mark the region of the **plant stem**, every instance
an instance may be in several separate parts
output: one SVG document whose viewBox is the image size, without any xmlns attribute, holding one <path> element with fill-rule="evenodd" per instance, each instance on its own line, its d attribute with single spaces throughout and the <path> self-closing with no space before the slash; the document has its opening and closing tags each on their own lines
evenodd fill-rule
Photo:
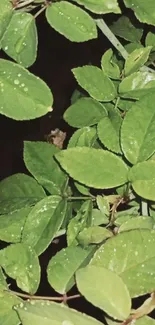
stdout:
<svg viewBox="0 0 155 325">
<path fill-rule="evenodd" d="M 141 210 L 142 216 L 148 216 L 148 203 L 147 202 L 142 200 L 141 205 Z"/>
<path fill-rule="evenodd" d="M 115 36 L 107 25 L 104 21 L 103 19 L 99 19 L 95 20 L 97 25 L 102 32 L 109 40 L 113 45 L 121 54 L 124 59 L 126 59 L 128 56 L 128 52 L 126 50 Z"/>
<path fill-rule="evenodd" d="M 54 237 L 55 238 L 59 237 L 65 234 L 66 233 L 66 229 L 60 229 L 56 234 Z"/>
<path fill-rule="evenodd" d="M 54 297 L 42 296 L 38 296 L 32 295 L 32 296 L 28 294 L 25 294 L 10 290 L 3 290 L 8 292 L 9 292 L 9 293 L 20 297 L 23 298 L 31 300 L 40 300 L 57 301 L 64 301 L 64 300 L 66 301 L 79 298 L 82 297 L 78 294 L 67 297 L 66 295 L 64 299 L 64 296 L 58 297 Z"/>
<path fill-rule="evenodd" d="M 16 8 L 20 9 L 18 8 L 22 8 L 34 2 L 34 0 L 27 0 L 23 2 L 18 4 L 16 7 Z"/>
<path fill-rule="evenodd" d="M 47 7 L 48 6 L 44 6 L 34 15 L 34 19 L 36 19 Z"/>
<path fill-rule="evenodd" d="M 96 24 L 102 32 L 108 39 L 111 43 L 120 53 L 125 60 L 126 60 L 129 54 L 120 42 L 112 32 L 103 19 L 97 19 L 95 20 Z M 155 73 L 155 70 L 152 69 L 146 66 L 142 66 L 144 67 L 141 67 L 140 71 L 144 72 L 148 72 Z"/>
<path fill-rule="evenodd" d="M 117 97 L 115 104 L 115 105 L 114 109 L 117 110 L 120 99 L 120 97 Z"/>
</svg>

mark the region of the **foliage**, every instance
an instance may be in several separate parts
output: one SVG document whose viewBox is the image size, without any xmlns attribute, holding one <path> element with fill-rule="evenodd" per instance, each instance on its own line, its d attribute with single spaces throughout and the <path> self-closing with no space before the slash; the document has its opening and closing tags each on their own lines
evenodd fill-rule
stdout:
<svg viewBox="0 0 155 325">
<path fill-rule="evenodd" d="M 43 142 L 24 142 L 24 161 L 28 171 L 32 176 L 21 174 L 12 175 L 0 182 L 0 239 L 5 246 L 0 251 L 0 323 L 7 325 L 77 325 L 118 324 L 155 325 L 155 321 L 148 316 L 155 307 L 155 147 L 155 115 L 154 111 L 155 93 L 155 74 L 154 70 L 155 48 L 155 10 L 154 0 L 121 0 L 91 0 L 55 1 L 33 0 L 0 0 L 0 48 L 16 62 L 0 59 L 0 113 L 17 120 L 28 120 L 42 116 L 52 110 L 53 98 L 52 92 L 46 84 L 27 70 L 36 61 L 38 41 L 36 18 L 45 11 L 45 16 L 51 27 L 73 42 L 83 42 L 97 38 L 99 29 L 113 45 L 102 55 L 100 67 L 89 65 L 74 68 L 72 72 L 79 87 L 74 93 L 71 99 L 71 104 L 64 114 L 64 120 L 76 129 L 65 148 L 61 150 L 54 145 Z M 50 259 L 47 268 L 47 278 L 50 285 L 61 297 L 38 297 L 37 293 L 41 279 L 41 272 L 39 257 L 49 246 L 52 241 L 56 241 L 64 234 L 67 244 Z M 69 300 L 82 297 L 102 311 L 102 321 L 76 311 L 68 307 Z M 146 294 L 150 295 L 138 309 L 132 310 L 132 299 Z M 10 278 L 15 280 L 20 292 L 12 292 L 9 282 Z M 68 293 L 73 287 L 76 294 L 72 296 Z M 109 12 L 113 14 L 110 24 L 108 17 Z"/>
</svg>

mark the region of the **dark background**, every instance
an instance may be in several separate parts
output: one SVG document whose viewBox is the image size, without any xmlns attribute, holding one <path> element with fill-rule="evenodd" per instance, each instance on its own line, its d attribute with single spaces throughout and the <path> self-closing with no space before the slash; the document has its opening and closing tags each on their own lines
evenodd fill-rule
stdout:
<svg viewBox="0 0 155 325">
<path fill-rule="evenodd" d="M 21 122 L 10 119 L 0 114 L 0 180 L 17 172 L 26 172 L 22 158 L 23 144 L 23 140 L 45 140 L 45 135 L 54 129 L 59 128 L 68 132 L 68 128 L 62 118 L 63 113 L 70 103 L 70 98 L 77 85 L 75 80 L 71 71 L 72 68 L 91 63 L 99 66 L 101 57 L 109 45 L 107 40 L 104 35 L 99 33 L 99 37 L 100 38 L 83 43 L 73 43 L 71 42 L 51 28 L 46 21 L 43 13 L 42 15 L 37 18 L 38 35 L 39 39 L 39 45 L 37 59 L 34 65 L 29 70 L 36 75 L 43 79 L 51 89 L 54 96 L 54 101 L 53 112 L 35 120 Z M 7 58 L 4 52 L 0 51 L 0 58 Z"/>
</svg>

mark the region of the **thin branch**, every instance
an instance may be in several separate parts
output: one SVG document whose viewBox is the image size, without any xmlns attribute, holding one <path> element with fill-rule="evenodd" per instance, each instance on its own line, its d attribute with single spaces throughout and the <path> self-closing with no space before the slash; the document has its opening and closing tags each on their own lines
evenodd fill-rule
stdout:
<svg viewBox="0 0 155 325">
<path fill-rule="evenodd" d="M 142 216 L 148 216 L 148 203 L 147 202 L 142 200 L 141 205 L 141 210 Z"/>
<path fill-rule="evenodd" d="M 59 301 L 63 302 L 64 300 L 66 301 L 79 298 L 82 297 L 78 294 L 67 297 L 66 294 L 64 298 L 64 296 L 58 297 L 54 297 L 42 296 L 38 296 L 32 295 L 21 293 L 11 290 L 3 290 L 6 291 L 11 294 L 15 295 L 19 297 L 31 300 L 40 300 L 55 301 Z"/>
<path fill-rule="evenodd" d="M 46 5 L 44 6 L 34 15 L 34 19 L 35 19 L 48 7 Z"/>
<path fill-rule="evenodd" d="M 18 8 L 22 8 L 34 2 L 34 0 L 27 0 L 23 2 L 18 4 L 16 7 L 16 8 L 20 9 Z"/>
<path fill-rule="evenodd" d="M 102 32 L 109 40 L 113 46 L 117 49 L 125 60 L 126 60 L 129 54 L 123 46 L 110 29 L 104 21 L 103 19 L 99 19 L 95 20 L 96 24 Z M 144 67 L 141 67 L 140 71 L 145 72 L 155 73 L 155 70 L 152 69 L 146 66 L 142 66 Z"/>
</svg>

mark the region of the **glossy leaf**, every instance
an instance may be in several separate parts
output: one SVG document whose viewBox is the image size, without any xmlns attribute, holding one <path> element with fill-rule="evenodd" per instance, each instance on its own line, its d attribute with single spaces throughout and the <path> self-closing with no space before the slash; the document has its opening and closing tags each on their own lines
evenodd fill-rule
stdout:
<svg viewBox="0 0 155 325">
<path fill-rule="evenodd" d="M 145 41 L 145 45 L 147 46 L 151 46 L 154 48 L 152 49 L 154 52 L 155 48 L 155 33 L 154 33 L 150 31 L 149 33 L 148 31 Z"/>
<path fill-rule="evenodd" d="M 117 0 L 100 0 L 100 2 L 99 3 L 94 0 L 73 0 L 77 3 L 84 6 L 87 9 L 95 13 L 99 14 L 114 13 L 121 13 L 121 11 L 119 7 L 118 2 Z"/>
<path fill-rule="evenodd" d="M 17 284 L 18 287 L 22 290 L 31 294 L 34 294 L 37 290 L 39 285 L 40 279 L 40 268 L 39 261 L 37 256 L 32 248 L 20 243 L 16 244 L 13 244 L 4 249 L 0 250 L 0 264 L 5 271 L 8 275 L 10 277 L 16 280 Z"/>
<path fill-rule="evenodd" d="M 102 227 L 96 226 L 91 226 L 91 227 L 83 229 L 79 234 L 78 237 L 78 242 L 83 246 L 87 246 L 91 244 L 98 244 L 109 238 L 113 236 L 113 234 L 107 229 Z"/>
<path fill-rule="evenodd" d="M 79 182 L 91 187 L 98 188 L 111 188 L 126 183 L 127 179 L 127 175 L 128 169 L 124 162 L 120 158 L 113 154 L 109 152 L 103 150 L 83 147 L 84 148 L 77 147 L 69 149 L 62 151 L 56 155 L 56 158 L 69 175 Z M 72 157 L 72 159 L 69 158 Z"/>
<path fill-rule="evenodd" d="M 7 60 L 0 59 L 0 113 L 14 119 L 19 120 L 28 120 L 36 118 L 42 116 L 46 114 L 50 111 L 52 111 L 53 97 L 51 92 L 47 85 L 40 79 L 34 75 L 29 72 L 24 68 L 19 65 Z"/>
<path fill-rule="evenodd" d="M 121 233 L 118 235 L 110 239 L 98 249 L 93 258 L 90 264 L 105 268 L 118 273 L 126 284 L 129 290 L 130 294 L 132 298 L 152 292 L 155 290 L 155 250 L 154 251 L 155 243 L 155 231 L 151 230 L 145 230 L 141 229 L 139 230 L 133 230 L 126 232 Z"/>
<path fill-rule="evenodd" d="M 149 24 L 155 25 L 155 21 L 154 4 L 154 0 L 150 0 L 147 2 L 144 0 L 124 0 L 125 5 L 129 8 L 131 8 L 134 12 L 136 16 L 141 22 Z"/>
<path fill-rule="evenodd" d="M 127 58 L 125 64 L 125 74 L 126 76 L 135 72 L 139 70 L 145 63 L 148 60 L 150 53 L 152 47 L 151 46 L 147 46 L 149 47 L 134 50 Z"/>
<path fill-rule="evenodd" d="M 129 76 L 123 79 L 123 80 L 120 84 L 119 89 L 120 95 L 123 97 L 136 99 L 140 99 L 143 95 L 152 93 L 154 91 L 155 85 L 155 73 L 145 72 L 135 72 Z"/>
<path fill-rule="evenodd" d="M 84 202 L 77 213 L 77 214 L 74 218 L 73 217 L 69 223 L 67 231 L 67 240 L 68 246 L 73 245 L 75 246 L 78 245 L 77 237 L 81 230 L 82 231 L 85 227 L 89 227 L 91 225 L 92 221 L 92 204 L 91 200 L 87 200 L 89 201 Z"/>
<path fill-rule="evenodd" d="M 30 207 L 26 207 L 28 208 L 23 208 L 19 210 L 13 212 L 9 214 L 1 215 L 0 218 L 0 240 L 10 243 L 15 243 L 20 242 L 22 233 L 26 219 L 31 209 Z"/>
<path fill-rule="evenodd" d="M 2 47 L 6 54 L 25 67 L 29 67 L 30 66 L 35 62 L 37 53 L 37 42 L 38 44 L 37 33 L 36 24 L 33 15 L 30 14 L 25 12 L 16 12 L 13 16 L 7 29 L 2 40 Z"/>
<path fill-rule="evenodd" d="M 77 270 L 80 266 L 88 263 L 89 261 L 92 250 L 92 247 L 88 249 L 83 249 L 80 247 L 72 247 L 72 246 L 63 249 L 56 254 L 50 261 L 48 265 L 47 270 L 48 281 L 54 290 L 60 293 L 60 294 L 64 294 L 72 288 L 72 287 L 75 283 L 74 275 Z"/>
<path fill-rule="evenodd" d="M 102 323 L 98 321 L 93 318 L 79 312 L 70 308 L 69 308 L 63 304 L 53 303 L 55 302 L 37 301 L 32 301 L 30 302 L 25 302 L 22 304 L 18 305 L 17 310 L 23 325 L 31 325 L 29 324 L 38 325 L 73 325 L 71 324 L 78 325 L 80 324 L 85 325 L 103 325 Z"/>
<path fill-rule="evenodd" d="M 109 222 L 109 220 L 106 214 L 105 214 L 99 210 L 97 209 L 93 209 L 92 212 L 92 225 L 96 226 L 104 224 L 108 224 Z"/>
<path fill-rule="evenodd" d="M 153 228 L 155 224 L 153 220 L 153 218 L 147 217 L 139 216 L 135 218 L 131 218 L 123 223 L 122 224 L 119 229 L 118 231 L 119 233 L 124 231 L 128 231 L 134 229 L 151 229 L 149 230 L 153 229 Z"/>
<path fill-rule="evenodd" d="M 57 163 L 54 158 L 54 154 L 60 151 L 56 146 L 43 142 L 30 142 L 26 141 L 28 142 L 24 142 L 24 161 L 27 168 L 30 172 L 42 186 L 46 188 L 51 194 L 59 195 L 64 192 L 63 191 L 67 183 L 67 178 L 66 174 L 62 171 Z"/>
<path fill-rule="evenodd" d="M 81 147 L 86 146 L 86 147 L 90 147 L 94 146 L 95 143 L 97 138 L 97 134 L 96 127 L 84 127 L 74 132 L 74 133 L 70 139 L 69 141 L 68 148 L 77 147 L 77 146 Z"/>
<path fill-rule="evenodd" d="M 22 235 L 22 242 L 33 247 L 37 254 L 40 255 L 49 245 L 57 232 L 60 228 L 65 217 L 66 209 L 66 200 L 58 196 L 49 196 L 36 204 L 29 214 L 26 221 Z"/>
<path fill-rule="evenodd" d="M 146 160 L 153 154 L 155 150 L 154 146 L 155 136 L 155 132 L 154 128 L 155 118 L 154 106 L 155 94 L 154 93 L 146 95 L 143 98 L 131 106 L 133 107 L 127 112 L 122 124 L 121 135 L 121 141 L 122 149 L 127 159 L 133 164 Z"/>
<path fill-rule="evenodd" d="M 91 97 L 99 101 L 100 101 L 104 102 L 113 100 L 116 96 L 116 91 L 113 83 L 112 82 L 102 70 L 97 67 L 89 65 L 85 66 L 72 69 L 72 71 L 79 85 L 87 91 Z"/>
<path fill-rule="evenodd" d="M 100 140 L 108 149 L 109 150 L 113 151 L 113 152 L 121 154 L 120 141 L 120 129 L 122 122 L 122 120 L 119 114 L 114 110 L 112 110 L 108 112 L 108 116 L 103 118 L 98 124 L 97 128 L 98 134 Z"/>
<path fill-rule="evenodd" d="M 136 165 L 132 167 L 129 173 L 129 179 L 135 192 L 140 196 L 146 198 L 146 199 L 155 201 L 155 189 L 154 185 L 155 179 L 155 162 L 154 160 L 150 160 L 150 161 L 143 162 Z"/>
<path fill-rule="evenodd" d="M 21 197 L 18 197 L 14 198 L 8 199 L 10 198 L 8 198 L 0 200 L 0 215 L 3 214 L 7 214 L 15 212 L 23 208 L 23 205 L 26 209 L 26 207 L 30 207 L 32 206 L 40 200 L 42 198 L 26 197 L 28 198 Z"/>
<path fill-rule="evenodd" d="M 76 274 L 76 278 L 78 289 L 85 298 L 94 305 L 105 311 L 109 315 L 114 318 L 119 320 L 123 320 L 127 318 L 130 314 L 131 302 L 130 298 L 129 293 L 126 286 L 123 282 L 121 278 L 114 272 L 102 267 L 97 267 L 93 265 L 90 265 L 86 267 L 78 270 Z M 119 294 L 119 300 L 118 297 L 118 292 Z"/>
<path fill-rule="evenodd" d="M 42 187 L 31 177 L 27 175 L 18 173 L 20 174 L 15 174 L 11 176 L 6 178 L 0 182 L 0 194 L 1 192 L 0 198 L 2 202 L 8 202 L 8 200 L 12 200 L 16 202 L 18 202 L 14 200 L 18 200 L 21 199 L 22 203 L 23 203 L 22 199 L 27 200 L 32 203 L 31 204 L 35 203 L 40 200 L 46 196 L 44 191 Z"/>
<path fill-rule="evenodd" d="M 46 17 L 49 24 L 58 32 L 63 35 L 71 41 L 74 42 L 82 42 L 87 41 L 91 39 L 97 38 L 97 29 L 94 21 L 85 11 L 78 7 L 66 1 L 62 1 L 58 3 L 53 3 L 47 7 L 46 12 Z"/>
<path fill-rule="evenodd" d="M 6 292 L 1 292 L 0 290 L 0 323 L 6 325 L 17 325 L 21 324 L 20 320 L 17 313 L 13 308 L 15 305 L 20 304 L 21 300 L 21 299 L 16 296 L 17 295 L 10 294 Z"/>
<path fill-rule="evenodd" d="M 107 115 L 106 108 L 105 110 L 104 106 L 95 100 L 90 98 L 84 97 L 78 100 L 66 110 L 64 114 L 64 118 L 67 123 L 73 127 L 78 128 L 80 128 L 90 126 L 98 123 L 103 117 Z"/>
<path fill-rule="evenodd" d="M 155 323 L 154 319 L 150 318 L 152 317 L 145 316 L 143 317 L 142 317 L 138 319 L 134 319 L 133 322 L 135 325 L 155 325 Z M 119 323 L 110 319 L 109 320 L 106 316 L 106 321 L 108 325 L 119 325 Z"/>
<path fill-rule="evenodd" d="M 141 38 L 143 33 L 143 29 L 137 24 L 133 23 L 133 19 L 132 22 L 127 16 L 123 15 L 116 21 L 114 21 L 110 28 L 114 34 L 128 41 L 133 42 L 139 42 Z"/>
<path fill-rule="evenodd" d="M 107 50 L 104 54 L 101 59 L 101 65 L 102 69 L 107 76 L 113 79 L 120 79 L 120 70 L 118 66 L 113 60 L 113 53 L 112 49 L 108 49 L 110 50 Z"/>
<path fill-rule="evenodd" d="M 106 196 L 97 195 L 96 200 L 97 205 L 100 211 L 104 214 L 108 216 L 109 216 L 110 212 L 110 207 L 108 199 Z"/>
<path fill-rule="evenodd" d="M 12 16 L 13 12 L 13 7 L 11 2 L 9 1 L 11 0 L 1 0 L 0 3 L 0 50 L 1 48 L 1 41 L 5 31 L 6 31 L 7 28 Z"/>
</svg>

